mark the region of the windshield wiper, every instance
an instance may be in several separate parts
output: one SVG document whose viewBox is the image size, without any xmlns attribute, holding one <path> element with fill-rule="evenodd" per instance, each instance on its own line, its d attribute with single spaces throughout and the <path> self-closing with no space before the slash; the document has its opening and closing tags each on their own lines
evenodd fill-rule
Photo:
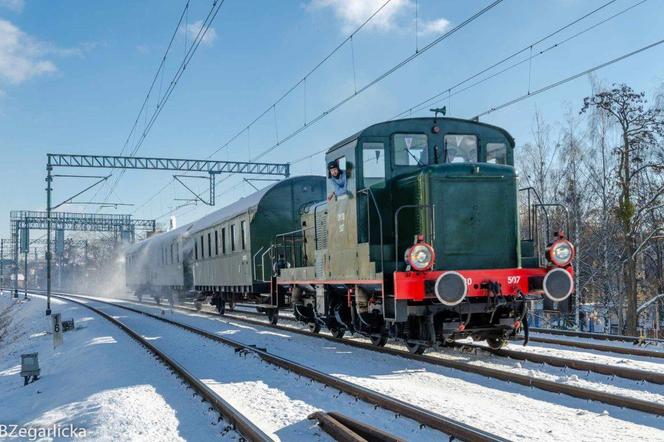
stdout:
<svg viewBox="0 0 664 442">
<path fill-rule="evenodd" d="M 412 153 L 410 149 L 406 148 L 406 150 L 411 157 L 417 162 L 419 167 L 424 167 L 424 164 Z"/>
</svg>

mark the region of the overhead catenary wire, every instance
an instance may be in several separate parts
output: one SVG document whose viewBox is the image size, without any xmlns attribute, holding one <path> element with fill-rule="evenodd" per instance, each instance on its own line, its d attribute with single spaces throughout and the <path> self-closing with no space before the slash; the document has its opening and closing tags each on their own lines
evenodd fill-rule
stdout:
<svg viewBox="0 0 664 442">
<path fill-rule="evenodd" d="M 390 119 L 396 119 L 416 111 L 420 108 L 429 104 L 434 100 L 446 94 L 450 97 L 451 91 L 495 68 L 511 60 L 528 51 L 533 47 L 538 45 L 545 41 L 606 8 L 618 0 L 610 0 L 576 19 L 558 28 L 544 36 L 509 55 L 468 77 L 401 112 Z M 628 10 L 646 1 L 642 1 L 632 6 L 626 10 Z"/>
<path fill-rule="evenodd" d="M 527 51 L 532 47 L 557 34 L 583 19 L 600 10 L 597 9 L 570 23 L 558 29 L 546 37 L 486 68 L 458 82 L 453 86 L 442 91 L 390 118 L 393 120 L 401 117 L 407 114 L 412 115 L 413 112 L 418 112 L 438 103 L 448 100 L 448 107 L 452 96 L 460 94 L 523 64 L 527 62 L 530 64 L 533 59 L 561 46 L 594 29 L 622 15 L 649 0 L 641 0 L 633 4 L 604 19 L 585 28 L 558 42 L 554 43 L 532 55 L 478 80 L 459 90 L 458 87 L 473 79 L 477 78 L 483 74 L 513 58 Z M 528 91 L 530 91 L 530 79 L 529 77 Z M 607 6 L 610 2 L 602 6 Z"/>
<path fill-rule="evenodd" d="M 429 50 L 448 38 L 503 2 L 503 0 L 496 0 L 485 7 L 476 12 L 453 28 L 433 40 L 418 51 L 413 53 L 375 78 L 364 85 L 355 92 L 344 98 L 331 107 L 317 115 L 306 124 L 291 132 L 282 138 L 277 140 L 274 144 L 255 157 L 250 159 L 250 161 L 258 160 L 271 152 L 287 141 L 293 138 L 316 123 L 320 121 L 342 106 L 398 70 Z M 219 184 L 229 177 L 223 177 L 216 182 Z"/>
<path fill-rule="evenodd" d="M 531 97 L 535 96 L 586 75 L 598 70 L 606 67 L 663 44 L 664 43 L 664 39 L 662 39 L 613 59 L 590 68 L 565 78 L 556 82 L 551 83 L 543 87 L 524 95 L 518 97 L 499 105 L 493 107 L 474 116 L 473 119 L 477 119 L 483 116 L 512 105 Z"/>
<path fill-rule="evenodd" d="M 164 93 L 159 99 L 153 112 L 137 142 L 131 151 L 130 156 L 134 156 L 142 146 L 150 131 L 176 86 L 196 52 L 216 17 L 225 0 L 214 0 L 207 15 L 201 24 L 196 35 L 187 50 L 177 70 Z M 116 178 L 111 188 L 106 197 L 108 199 L 121 178 L 126 171 L 124 168 Z M 175 32 L 176 34 L 182 21 L 182 15 Z M 155 76 L 151 88 L 154 86 L 157 76 Z M 188 3 L 183 14 L 187 12 L 189 1 Z M 172 44 L 172 39 L 169 45 L 169 49 Z M 149 92 L 146 99 L 149 99 Z"/>
<path fill-rule="evenodd" d="M 321 68 L 324 64 L 350 41 L 358 33 L 380 13 L 392 0 L 386 0 L 368 17 L 315 65 L 308 70 L 306 74 L 289 88 L 275 101 L 268 106 L 240 130 L 233 135 L 228 139 L 219 147 L 206 157 L 211 158 L 232 143 L 245 132 L 250 130 L 251 127 L 264 117 L 271 111 L 275 111 L 275 129 L 276 127 L 276 106 L 302 85 L 304 89 L 304 125 L 307 125 L 307 120 L 306 101 L 307 97 L 306 84 L 308 78 Z M 159 193 L 163 192 L 168 185 L 166 185 L 159 190 L 154 194 L 144 203 L 139 206 L 133 213 L 144 207 L 156 198 Z M 173 182 L 172 179 L 169 184 Z"/>
</svg>

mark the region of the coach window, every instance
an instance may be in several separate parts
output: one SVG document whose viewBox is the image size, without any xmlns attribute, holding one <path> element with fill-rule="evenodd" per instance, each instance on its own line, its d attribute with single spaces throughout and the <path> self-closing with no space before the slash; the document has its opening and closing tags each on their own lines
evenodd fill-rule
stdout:
<svg viewBox="0 0 664 442">
<path fill-rule="evenodd" d="M 195 260 L 198 260 L 198 247 L 197 242 L 194 241 L 194 244 Z"/>
<path fill-rule="evenodd" d="M 221 232 L 222 250 L 222 254 L 226 254 L 226 228 L 222 228 Z"/>
<path fill-rule="evenodd" d="M 219 254 L 219 249 L 218 236 L 218 232 L 215 228 L 214 234 L 215 250 L 215 256 L 218 256 Z"/>
<path fill-rule="evenodd" d="M 422 166 L 427 164 L 428 158 L 428 139 L 426 134 L 396 134 L 393 136 L 394 154 L 394 164 L 397 166 Z"/>
<path fill-rule="evenodd" d="M 240 224 L 241 245 L 242 250 L 245 250 L 246 246 L 246 237 L 245 222 L 243 219 Z"/>
<path fill-rule="evenodd" d="M 236 233 L 235 224 L 232 224 L 230 229 L 231 243 L 231 250 L 232 252 L 236 250 L 235 243 L 236 245 Z"/>
<path fill-rule="evenodd" d="M 170 247 L 170 264 L 173 264 L 174 262 L 174 246 L 171 242 Z"/>
<path fill-rule="evenodd" d="M 175 250 L 176 262 L 178 263 L 180 262 L 179 249 L 179 243 L 176 242 L 175 245 Z"/>
<path fill-rule="evenodd" d="M 383 142 L 363 142 L 362 155 L 363 179 L 364 187 L 368 187 L 374 184 L 384 181 L 385 177 L 385 169 L 384 146 Z"/>
<path fill-rule="evenodd" d="M 487 143 L 486 148 L 486 162 L 494 164 L 507 164 L 507 149 L 505 143 Z"/>
<path fill-rule="evenodd" d="M 448 163 L 478 162 L 478 147 L 477 136 L 468 134 L 466 135 L 460 134 L 458 135 L 445 135 L 444 140 L 445 149 L 444 152 L 444 162 Z"/>
<path fill-rule="evenodd" d="M 204 237 L 202 234 L 200 237 L 200 243 L 201 255 L 201 259 L 203 259 L 205 258 L 204 249 Z"/>
<path fill-rule="evenodd" d="M 208 232 L 207 237 L 208 253 L 208 257 L 211 257 L 212 255 L 212 250 L 211 237 L 211 233 Z"/>
</svg>

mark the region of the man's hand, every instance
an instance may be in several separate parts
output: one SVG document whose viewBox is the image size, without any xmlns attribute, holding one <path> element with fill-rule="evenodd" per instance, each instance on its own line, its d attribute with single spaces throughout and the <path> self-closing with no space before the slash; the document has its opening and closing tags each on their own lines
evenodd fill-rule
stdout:
<svg viewBox="0 0 664 442">
<path fill-rule="evenodd" d="M 328 202 L 332 200 L 333 199 L 335 195 L 333 191 L 332 193 L 329 194 L 327 198 L 327 200 Z"/>
</svg>

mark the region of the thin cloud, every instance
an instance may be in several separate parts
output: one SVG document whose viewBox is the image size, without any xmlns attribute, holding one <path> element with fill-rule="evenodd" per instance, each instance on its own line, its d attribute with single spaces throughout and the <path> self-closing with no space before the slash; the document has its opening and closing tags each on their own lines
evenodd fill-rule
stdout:
<svg viewBox="0 0 664 442">
<path fill-rule="evenodd" d="M 329 8 L 333 10 L 335 15 L 342 25 L 342 31 L 345 33 L 350 33 L 361 24 L 380 7 L 385 3 L 385 0 L 312 0 L 308 6 L 311 9 L 322 9 Z M 411 0 L 392 0 L 389 4 L 382 9 L 372 20 L 367 26 L 367 29 L 374 29 L 384 31 L 391 30 L 397 27 L 397 18 L 411 7 Z"/>
<path fill-rule="evenodd" d="M 2 7 L 18 13 L 22 12 L 25 4 L 25 0 L 0 0 L 0 7 Z"/>
<path fill-rule="evenodd" d="M 418 28 L 418 34 L 423 36 L 432 35 L 438 35 L 442 34 L 450 28 L 450 22 L 446 19 L 441 17 L 441 18 L 428 21 L 423 21 L 419 23 Z"/>
<path fill-rule="evenodd" d="M 201 44 L 209 46 L 216 40 L 217 36 L 215 29 L 211 27 L 207 29 L 207 30 L 201 38 L 199 35 L 203 26 L 203 20 L 199 20 L 197 21 L 180 27 L 179 33 L 186 36 L 189 43 L 196 39 L 197 37 L 201 39 Z"/>
<path fill-rule="evenodd" d="M 53 59 L 74 56 L 81 56 L 86 52 L 93 49 L 96 45 L 95 43 L 86 43 L 74 48 L 62 48 L 48 42 L 39 41 L 25 32 L 9 21 L 0 18 L 0 81 L 14 85 L 20 84 L 32 78 L 55 73 L 58 69 Z"/>
</svg>

